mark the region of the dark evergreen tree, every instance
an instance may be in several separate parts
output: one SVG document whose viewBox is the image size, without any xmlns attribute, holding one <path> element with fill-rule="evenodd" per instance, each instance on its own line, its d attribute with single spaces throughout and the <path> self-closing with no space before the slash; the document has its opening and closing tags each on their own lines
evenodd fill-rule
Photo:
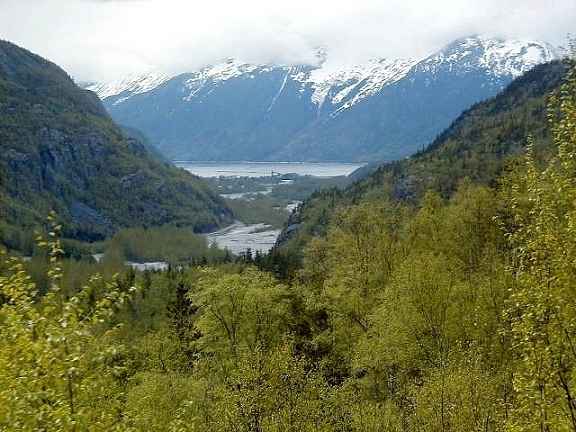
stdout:
<svg viewBox="0 0 576 432">
<path fill-rule="evenodd" d="M 178 345 L 178 351 L 183 358 L 183 367 L 186 369 L 191 369 L 198 354 L 193 344 L 194 341 L 198 340 L 201 336 L 200 331 L 195 327 L 194 323 L 199 307 L 192 302 L 189 296 L 190 287 L 185 283 L 181 281 L 175 284 L 175 295 L 174 300 L 167 306 L 167 316 L 170 323 L 171 329 L 176 338 Z"/>
</svg>

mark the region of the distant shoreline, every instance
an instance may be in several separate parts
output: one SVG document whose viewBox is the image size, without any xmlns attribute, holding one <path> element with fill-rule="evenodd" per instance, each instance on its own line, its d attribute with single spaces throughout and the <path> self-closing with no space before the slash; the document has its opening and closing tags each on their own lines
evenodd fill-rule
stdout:
<svg viewBox="0 0 576 432">
<path fill-rule="evenodd" d="M 275 174 L 293 174 L 305 176 L 307 175 L 326 178 L 343 176 L 347 176 L 366 164 L 355 162 L 270 162 L 260 161 L 256 162 L 252 161 L 223 162 L 215 161 L 193 161 L 173 160 L 175 165 L 201 177 L 266 177 Z"/>
</svg>

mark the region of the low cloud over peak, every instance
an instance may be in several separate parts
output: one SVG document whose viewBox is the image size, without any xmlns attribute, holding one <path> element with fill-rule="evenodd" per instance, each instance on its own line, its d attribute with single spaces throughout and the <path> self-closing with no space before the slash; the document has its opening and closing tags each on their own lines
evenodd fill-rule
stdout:
<svg viewBox="0 0 576 432">
<path fill-rule="evenodd" d="M 496 36 L 547 40 L 553 43 L 563 43 L 576 21 L 576 2 L 572 0 L 485 0 L 481 2 L 474 0 L 401 0 L 309 1 L 273 2 L 262 0 L 199 2 L 178 0 L 0 0 L 0 37 L 17 43 L 62 65 L 77 78 L 83 80 L 107 80 L 152 69 L 173 73 L 191 70 L 227 57 L 236 57 L 248 62 L 293 64 L 317 62 L 317 46 L 327 47 L 332 62 L 353 63 L 376 57 L 419 57 L 461 36 L 472 34 L 487 34 Z"/>
</svg>

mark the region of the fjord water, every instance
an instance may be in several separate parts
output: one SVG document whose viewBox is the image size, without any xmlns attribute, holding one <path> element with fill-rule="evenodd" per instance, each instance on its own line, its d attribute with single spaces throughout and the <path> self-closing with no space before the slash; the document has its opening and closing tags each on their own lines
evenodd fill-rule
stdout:
<svg viewBox="0 0 576 432">
<path fill-rule="evenodd" d="M 273 174 L 288 174 L 309 175 L 317 177 L 327 177 L 347 176 L 365 164 L 359 163 L 327 162 L 214 162 L 174 161 L 175 165 L 201 177 L 265 177 Z"/>
<path fill-rule="evenodd" d="M 267 177 L 279 174 L 289 174 L 307 175 L 326 178 L 348 175 L 365 164 L 359 163 L 349 163 L 327 162 L 318 163 L 306 162 L 210 162 L 174 161 L 175 165 L 201 177 Z M 267 252 L 272 248 L 281 231 L 262 223 L 248 225 L 238 222 L 232 225 L 207 235 L 207 239 L 211 242 L 215 242 L 220 248 L 225 248 L 236 254 L 247 250 Z M 242 198 L 242 194 L 234 194 L 236 198 Z M 235 197 L 222 195 L 229 199 Z"/>
</svg>

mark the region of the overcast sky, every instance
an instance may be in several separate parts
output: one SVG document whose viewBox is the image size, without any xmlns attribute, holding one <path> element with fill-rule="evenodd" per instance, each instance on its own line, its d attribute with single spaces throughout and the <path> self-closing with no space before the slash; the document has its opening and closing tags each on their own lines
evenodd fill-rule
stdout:
<svg viewBox="0 0 576 432">
<path fill-rule="evenodd" d="M 78 80 L 110 80 L 129 74 L 155 69 L 171 73 L 191 70 L 227 57 L 236 57 L 246 61 L 292 64 L 315 62 L 314 47 L 325 46 L 333 63 L 353 63 L 373 57 L 419 57 L 458 37 L 475 34 L 545 40 L 557 44 L 564 44 L 568 33 L 576 33 L 576 0 L 150 0 L 0 0 L 0 38 L 7 39 L 46 57 L 62 66 Z"/>
</svg>

